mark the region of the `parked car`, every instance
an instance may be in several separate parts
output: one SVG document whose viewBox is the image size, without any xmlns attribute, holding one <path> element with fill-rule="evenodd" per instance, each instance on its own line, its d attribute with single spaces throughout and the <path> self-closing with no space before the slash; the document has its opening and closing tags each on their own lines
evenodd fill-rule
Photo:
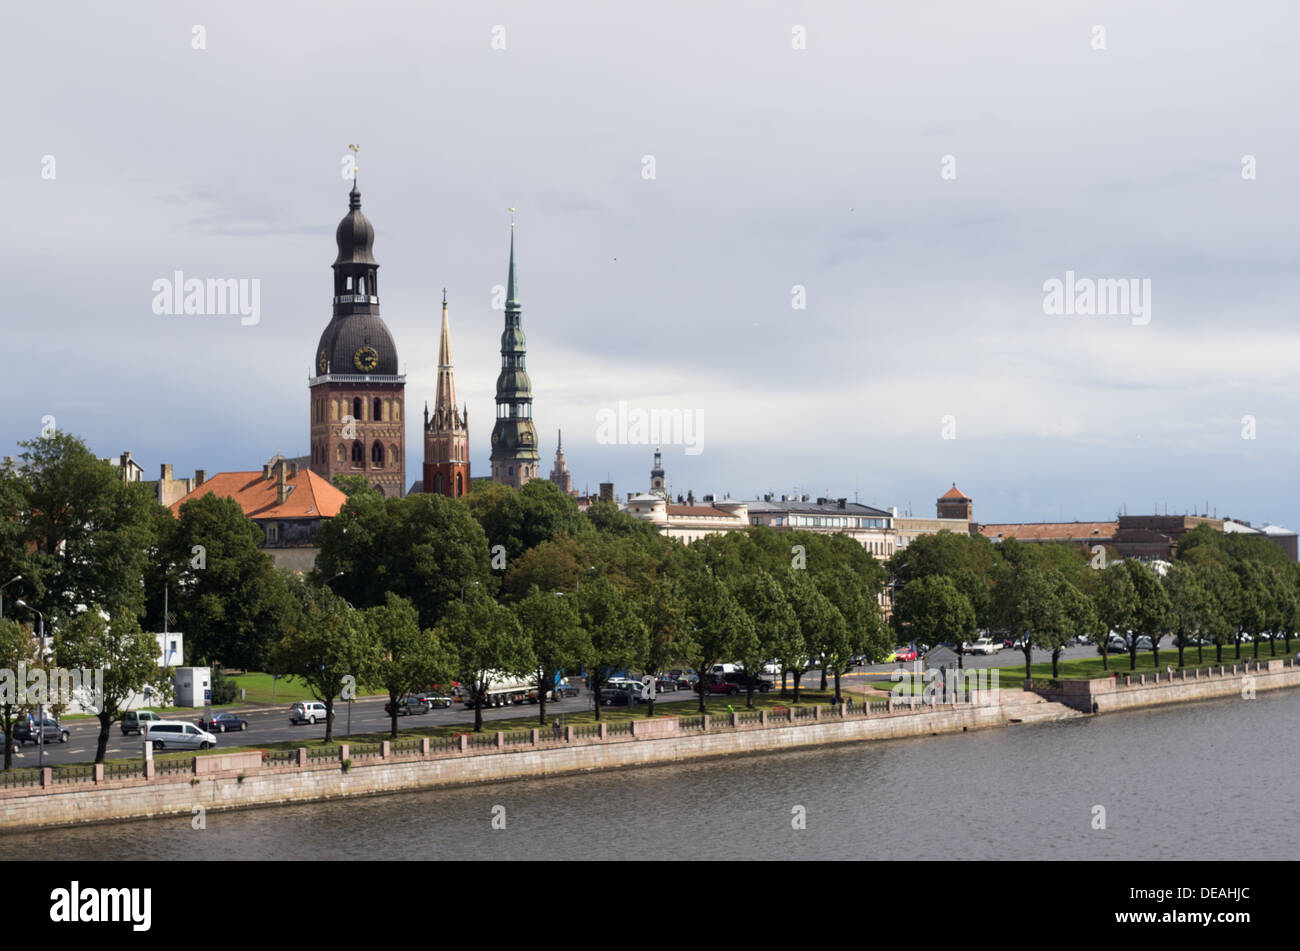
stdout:
<svg viewBox="0 0 1300 951">
<path fill-rule="evenodd" d="M 325 703 L 316 701 L 294 703 L 289 712 L 289 719 L 291 724 L 298 725 L 302 723 L 314 724 L 319 720 L 325 720 L 327 715 Z"/>
<path fill-rule="evenodd" d="M 425 714 L 429 713 L 432 708 L 431 704 L 421 698 L 410 695 L 399 697 L 396 704 L 396 716 L 404 716 Z M 394 704 L 385 702 L 384 711 L 387 715 L 392 716 Z"/>
<path fill-rule="evenodd" d="M 149 726 L 146 736 L 154 750 L 177 749 L 194 749 L 205 750 L 216 746 L 216 737 L 210 733 L 200 729 L 194 724 L 177 721 L 162 720 Z"/>
<path fill-rule="evenodd" d="M 986 637 L 982 637 L 972 642 L 967 642 L 963 643 L 962 648 L 963 652 L 969 654 L 979 654 L 983 655 L 996 654 L 1002 649 L 1001 645 L 995 642 L 990 638 Z"/>
<path fill-rule="evenodd" d="M 554 695 L 557 700 L 567 697 L 575 697 L 579 695 L 580 691 L 580 687 L 576 684 L 566 681 L 555 684 Z"/>
<path fill-rule="evenodd" d="M 773 685 L 771 681 L 759 676 L 752 676 L 740 671 L 726 675 L 722 678 L 725 682 L 733 684 L 746 691 L 751 687 L 761 693 L 765 693 L 772 689 Z"/>
<path fill-rule="evenodd" d="M 233 731 L 245 731 L 248 727 L 248 721 L 232 713 L 225 712 L 214 715 L 211 720 L 206 722 L 202 717 L 197 721 L 197 725 L 203 730 L 214 733 Z"/>
<path fill-rule="evenodd" d="M 703 684 L 703 688 L 710 694 L 722 694 L 735 696 L 741 692 L 741 687 L 734 683 L 719 679 L 714 679 Z M 701 684 L 697 683 L 694 689 L 698 693 L 702 692 L 701 688 Z"/>
<path fill-rule="evenodd" d="M 599 697 L 601 705 L 607 706 L 622 705 L 628 705 L 630 696 L 634 698 L 635 694 L 623 689 L 606 687 L 601 689 Z"/>
<path fill-rule="evenodd" d="M 1137 649 L 1140 651 L 1149 651 L 1153 649 L 1152 640 L 1149 636 L 1142 636 L 1137 639 Z"/>
<path fill-rule="evenodd" d="M 56 718 L 45 716 L 43 723 L 43 729 L 37 729 L 36 718 L 29 716 L 26 721 L 16 724 L 13 731 L 14 741 L 20 746 L 27 743 L 40 744 L 42 733 L 46 744 L 56 741 L 63 743 L 67 742 L 70 737 L 69 731 L 61 726 Z"/>
<path fill-rule="evenodd" d="M 680 688 L 679 681 L 674 677 L 668 674 L 663 674 L 656 678 L 656 692 L 677 692 Z"/>
<path fill-rule="evenodd" d="M 897 647 L 888 662 L 911 662 L 918 659 L 918 652 L 915 647 L 907 646 L 905 647 Z"/>
<path fill-rule="evenodd" d="M 418 690 L 413 692 L 410 696 L 417 701 L 428 705 L 430 709 L 442 709 L 449 708 L 453 705 L 455 701 L 452 697 L 443 695 L 434 690 Z"/>
<path fill-rule="evenodd" d="M 158 722 L 162 719 L 159 714 L 144 709 L 139 711 L 129 711 L 125 713 L 121 722 L 121 731 L 124 736 L 132 734 L 141 735 L 145 732 L 150 724 Z"/>
<path fill-rule="evenodd" d="M 1113 636 L 1107 640 L 1107 653 L 1128 653 L 1128 646 L 1125 639 L 1117 636 Z"/>
</svg>

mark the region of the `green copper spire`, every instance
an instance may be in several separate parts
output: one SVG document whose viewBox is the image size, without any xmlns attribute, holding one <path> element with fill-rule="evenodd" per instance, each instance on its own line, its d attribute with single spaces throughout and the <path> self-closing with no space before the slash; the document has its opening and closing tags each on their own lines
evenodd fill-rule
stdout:
<svg viewBox="0 0 1300 951">
<path fill-rule="evenodd" d="M 514 309 L 518 309 L 518 302 L 516 276 L 514 254 L 514 223 L 513 220 L 511 224 L 510 241 L 510 252 L 507 291 L 507 305 L 513 304 L 516 305 Z"/>
</svg>

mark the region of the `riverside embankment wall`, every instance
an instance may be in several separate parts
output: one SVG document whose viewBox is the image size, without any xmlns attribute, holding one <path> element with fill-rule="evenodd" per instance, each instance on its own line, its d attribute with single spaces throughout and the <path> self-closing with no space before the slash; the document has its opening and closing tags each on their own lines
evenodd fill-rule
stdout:
<svg viewBox="0 0 1300 951">
<path fill-rule="evenodd" d="M 813 717 L 789 721 L 769 720 L 767 714 L 744 723 L 737 714 L 719 730 L 680 731 L 676 716 L 631 723 L 635 734 L 607 735 L 603 725 L 597 735 L 575 738 L 572 727 L 564 737 L 551 737 L 548 731 L 533 731 L 528 745 L 507 745 L 506 734 L 496 734 L 494 748 L 470 747 L 462 738 L 457 752 L 433 753 L 426 739 L 418 752 L 395 756 L 385 741 L 379 754 L 343 768 L 347 748 L 334 760 L 309 759 L 305 749 L 297 752 L 295 764 L 267 765 L 260 750 L 194 758 L 191 772 L 160 775 L 148 768 L 142 778 L 105 780 L 102 767 L 95 767 L 94 781 L 68 786 L 51 782 L 48 768 L 40 786 L 0 791 L 0 830 L 6 831 L 150 817 L 196 814 L 196 806 L 208 811 L 272 805 L 670 763 L 747 753 L 964 731 L 1006 725 L 1001 706 L 981 703 L 906 710 L 880 704 L 881 716 L 869 712 L 837 717 L 819 709 Z"/>
<path fill-rule="evenodd" d="M 1128 709 L 1243 695 L 1247 693 L 1300 686 L 1300 669 L 1294 661 L 1273 658 L 1257 663 L 1250 661 L 1190 671 L 1178 670 L 1142 675 L 1120 674 L 1114 677 L 1088 680 L 1065 680 L 1056 688 L 1034 685 L 1031 689 L 1045 697 L 1082 711 L 1102 714 Z"/>
</svg>

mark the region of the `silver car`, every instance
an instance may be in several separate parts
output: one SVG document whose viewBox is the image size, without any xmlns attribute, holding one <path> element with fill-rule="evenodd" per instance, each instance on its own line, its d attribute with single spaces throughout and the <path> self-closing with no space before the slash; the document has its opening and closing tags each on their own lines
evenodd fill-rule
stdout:
<svg viewBox="0 0 1300 951">
<path fill-rule="evenodd" d="M 217 741 L 214 735 L 201 729 L 194 724 L 181 721 L 160 721 L 148 724 L 145 735 L 155 750 L 174 749 L 195 749 L 204 750 L 214 747 Z"/>
</svg>

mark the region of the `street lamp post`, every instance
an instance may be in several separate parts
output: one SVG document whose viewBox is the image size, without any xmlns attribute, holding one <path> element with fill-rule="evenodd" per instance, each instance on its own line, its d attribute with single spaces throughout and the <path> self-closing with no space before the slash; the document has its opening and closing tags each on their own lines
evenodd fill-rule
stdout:
<svg viewBox="0 0 1300 951">
<path fill-rule="evenodd" d="M 0 619 L 2 619 L 4 615 L 3 608 L 3 589 L 18 581 L 22 580 L 22 575 L 18 575 L 3 585 L 0 585 Z"/>
<path fill-rule="evenodd" d="M 30 610 L 37 614 L 39 618 L 38 649 L 38 655 L 43 661 L 45 648 L 44 631 L 44 616 L 42 612 L 28 605 L 23 600 L 17 599 L 17 604 Z M 44 715 L 44 706 L 43 701 L 38 707 L 38 737 L 39 765 L 42 770 L 44 766 L 44 736 L 45 732 Z"/>
</svg>

